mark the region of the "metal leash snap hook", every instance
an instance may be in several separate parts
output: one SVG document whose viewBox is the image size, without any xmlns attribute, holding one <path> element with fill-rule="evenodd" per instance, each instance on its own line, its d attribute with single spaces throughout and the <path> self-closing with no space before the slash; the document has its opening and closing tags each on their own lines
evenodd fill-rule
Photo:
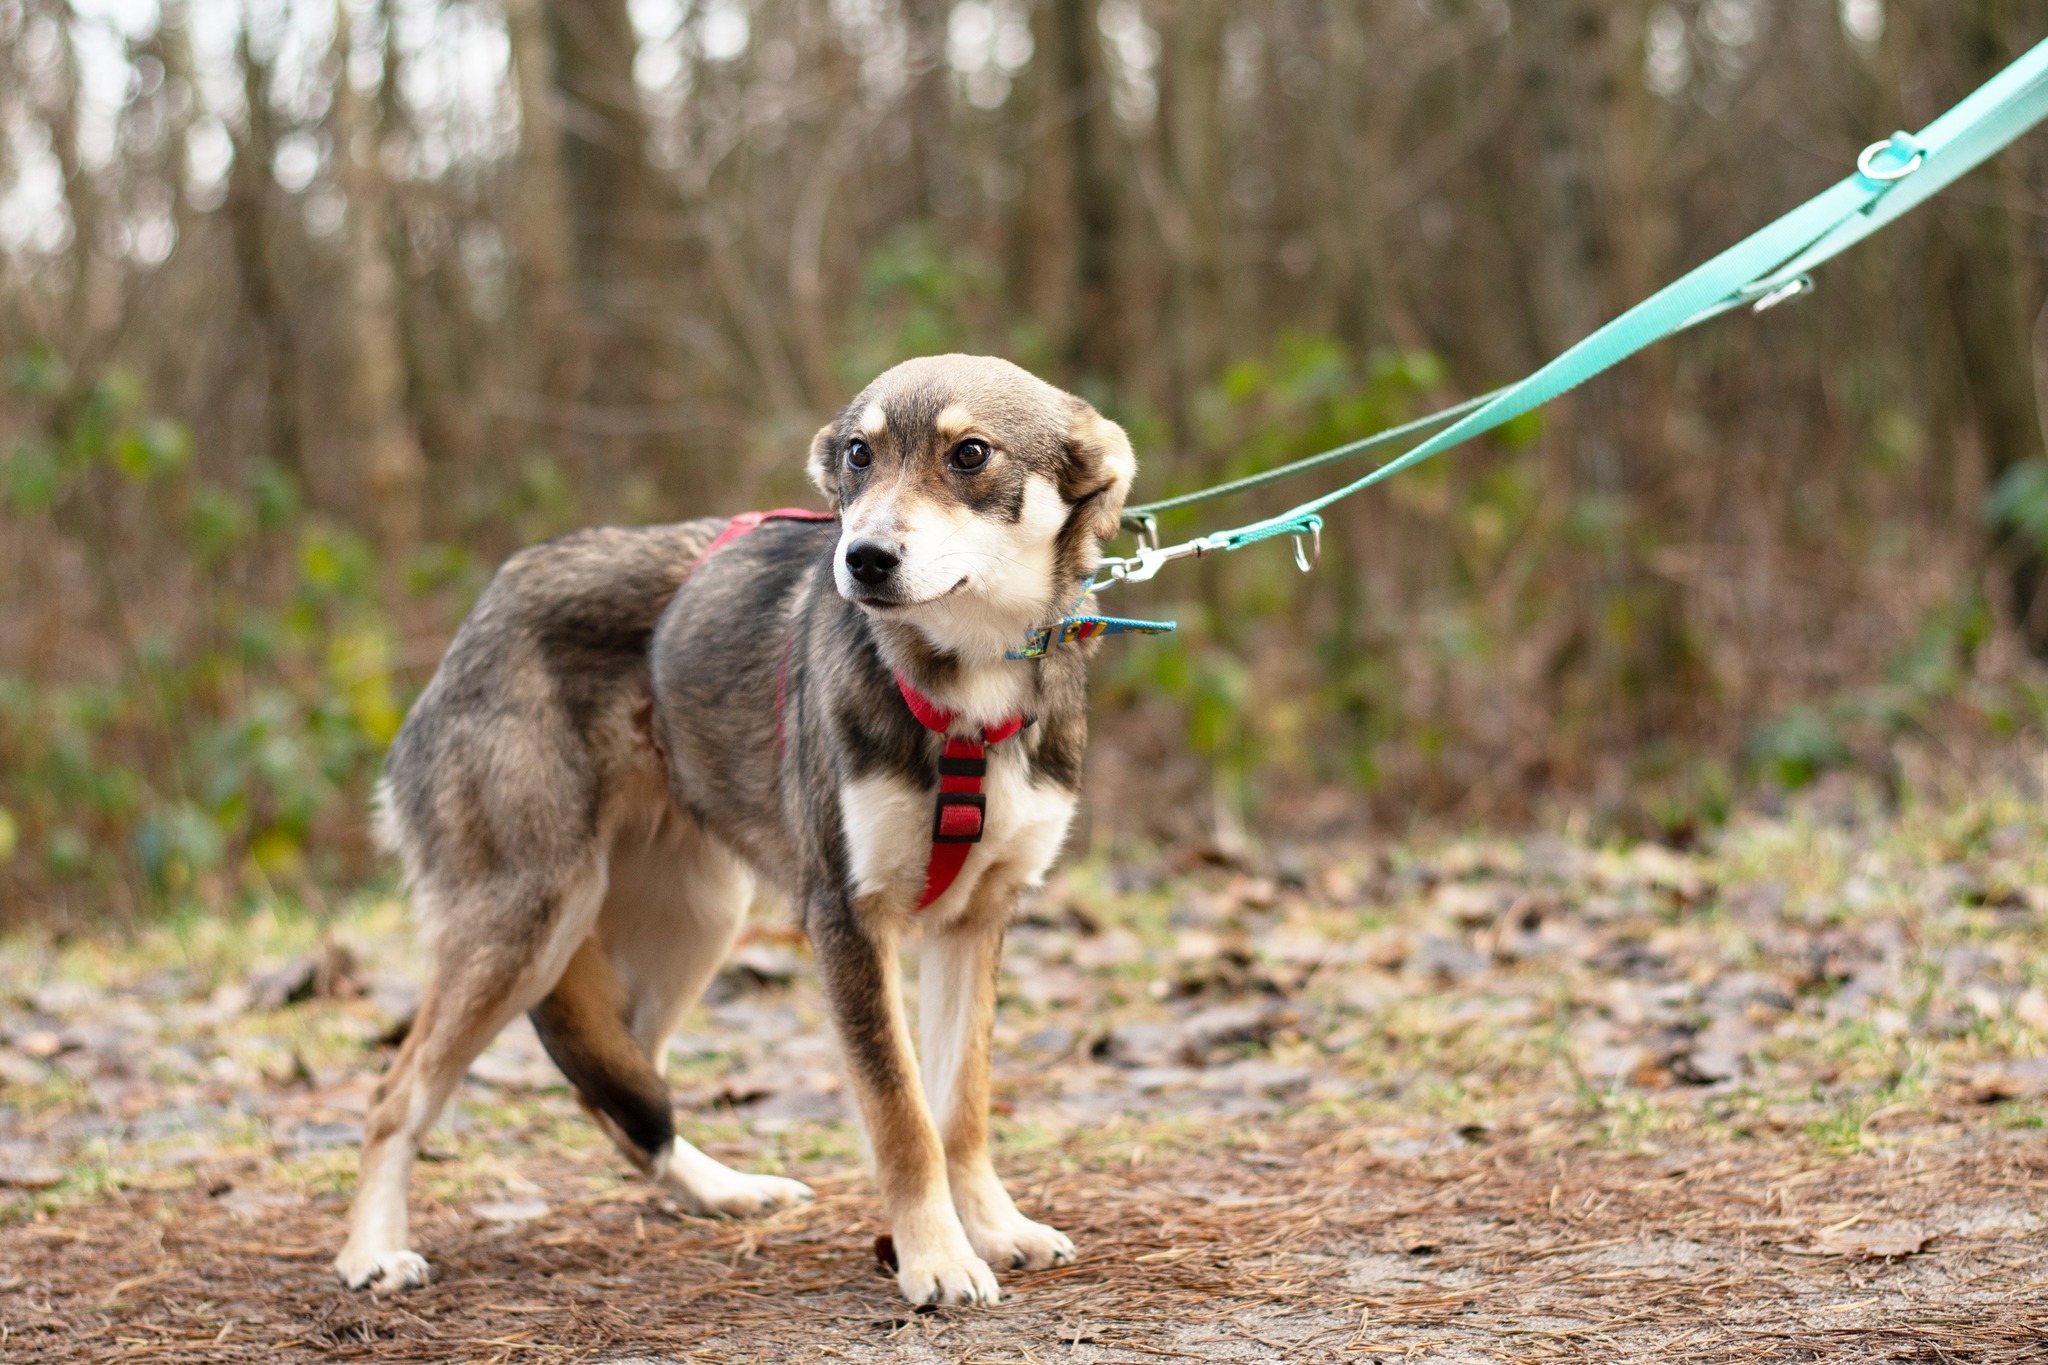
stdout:
<svg viewBox="0 0 2048 1365">
<path fill-rule="evenodd" d="M 1871 144 L 1859 154 L 1856 164 L 1858 173 L 1867 179 L 1880 184 L 1887 184 L 1903 179 L 1918 169 L 1925 161 L 1925 151 L 1909 134 L 1898 132 L 1888 139 Z M 1902 164 L 1885 169 L 1876 169 L 1876 158 L 1887 150 L 1905 159 Z"/>
<path fill-rule="evenodd" d="M 1111 571 L 1115 579 L 1120 582 L 1133 583 L 1146 581 L 1154 577 L 1167 560 L 1167 556 L 1156 548 L 1140 547 L 1139 554 L 1111 565 Z"/>
<path fill-rule="evenodd" d="M 1322 525 L 1319 518 L 1312 521 L 1307 528 L 1310 539 L 1310 548 L 1305 553 L 1301 534 L 1297 531 L 1292 538 L 1296 565 L 1302 574 L 1309 574 L 1319 567 L 1321 554 L 1321 543 L 1320 536 Z"/>
</svg>

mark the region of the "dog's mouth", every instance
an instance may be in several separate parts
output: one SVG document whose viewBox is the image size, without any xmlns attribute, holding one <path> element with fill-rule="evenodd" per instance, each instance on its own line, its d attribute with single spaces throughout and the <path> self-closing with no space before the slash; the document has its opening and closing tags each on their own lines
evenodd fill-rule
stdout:
<svg viewBox="0 0 2048 1365">
<path fill-rule="evenodd" d="M 867 609 L 882 612 L 897 612 L 928 605 L 947 599 L 966 588 L 969 580 L 963 575 L 954 585 L 943 592 L 922 599 L 906 599 L 898 597 L 885 586 L 867 589 L 856 584 L 853 592 L 846 595 L 848 600 Z"/>
<path fill-rule="evenodd" d="M 968 585 L 964 574 L 959 581 L 941 593 L 936 593 L 928 598 L 899 598 L 886 589 L 870 589 L 856 592 L 848 601 L 857 606 L 863 606 L 872 612 L 905 612 L 914 606 L 931 606 L 936 602 L 942 602 Z"/>
</svg>

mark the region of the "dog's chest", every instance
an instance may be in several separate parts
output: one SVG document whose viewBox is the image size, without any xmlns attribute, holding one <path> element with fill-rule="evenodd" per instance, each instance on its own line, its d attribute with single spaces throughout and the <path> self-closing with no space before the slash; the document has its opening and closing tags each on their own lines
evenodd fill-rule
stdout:
<svg viewBox="0 0 2048 1365">
<path fill-rule="evenodd" d="M 954 884 L 922 913 L 941 919 L 964 907 L 989 868 L 1005 868 L 1009 880 L 1031 885 L 1042 877 L 1058 850 L 1075 808 L 1072 794 L 1051 783 L 1033 783 L 1024 754 L 1006 746 L 989 749 L 983 837 L 973 846 Z M 876 775 L 847 782 L 839 792 L 850 887 L 856 897 L 880 893 L 911 907 L 922 896 L 932 855 L 936 792 L 893 777 Z"/>
</svg>

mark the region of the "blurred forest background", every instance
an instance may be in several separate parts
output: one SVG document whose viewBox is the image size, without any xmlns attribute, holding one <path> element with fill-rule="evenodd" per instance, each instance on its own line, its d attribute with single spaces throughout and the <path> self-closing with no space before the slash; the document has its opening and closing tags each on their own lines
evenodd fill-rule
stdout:
<svg viewBox="0 0 2048 1365">
<path fill-rule="evenodd" d="M 1842 176 L 1866 142 L 1934 116 L 2048 31 L 2048 0 L 47 0 L 0 1 L 0 918 L 71 921 L 344 886 L 374 870 L 364 811 L 380 752 L 494 563 L 517 546 L 585 523 L 664 520 L 803 500 L 803 444 L 830 409 L 899 357 L 956 348 L 999 353 L 1094 399 L 1132 430 L 1150 497 L 1306 453 L 1516 377 L 1669 278 Z M 2048 482 L 2041 423 L 2048 353 L 2048 138 L 2036 136 L 1824 273 L 1814 297 L 1667 343 L 1531 420 L 1337 509 L 1320 574 L 1299 578 L 1283 547 L 1177 569 L 1116 605 L 1180 616 L 1180 636 L 1107 645 L 1098 672 L 1095 834 L 1239 845 L 1249 830 L 1556 819 L 1684 843 L 1740 804 L 1848 772 L 1885 800 L 1948 772 L 2040 781 Z M 1292 486 L 1208 513 L 1234 519 L 1291 502 Z"/>
</svg>

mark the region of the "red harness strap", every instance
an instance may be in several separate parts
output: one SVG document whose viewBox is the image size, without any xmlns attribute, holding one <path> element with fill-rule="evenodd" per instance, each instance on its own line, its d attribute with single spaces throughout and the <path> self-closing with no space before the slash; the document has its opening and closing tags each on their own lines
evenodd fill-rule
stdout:
<svg viewBox="0 0 2048 1365">
<path fill-rule="evenodd" d="M 707 547 L 693 568 L 698 567 L 723 548 L 772 520 L 831 521 L 836 519 L 835 515 L 801 508 L 781 508 L 772 510 L 743 512 L 732 517 Z M 792 635 L 785 638 L 778 669 L 775 702 L 777 748 L 780 753 L 784 739 L 784 705 Z"/>
<path fill-rule="evenodd" d="M 728 544 L 757 529 L 768 520 L 830 521 L 835 519 L 834 514 L 799 508 L 781 508 L 765 511 L 750 511 L 733 516 L 698 559 L 698 566 Z"/>
<path fill-rule="evenodd" d="M 973 844 L 980 842 L 985 828 L 986 802 L 982 788 L 986 772 L 986 746 L 1011 738 L 1023 728 L 1024 718 L 1017 714 L 992 727 L 985 727 L 979 740 L 948 737 L 939 765 L 940 778 L 926 886 L 916 909 L 926 908 L 950 888 L 962 869 Z M 945 735 L 956 716 L 921 693 L 899 671 L 895 682 L 917 721 L 935 733 Z"/>
</svg>

